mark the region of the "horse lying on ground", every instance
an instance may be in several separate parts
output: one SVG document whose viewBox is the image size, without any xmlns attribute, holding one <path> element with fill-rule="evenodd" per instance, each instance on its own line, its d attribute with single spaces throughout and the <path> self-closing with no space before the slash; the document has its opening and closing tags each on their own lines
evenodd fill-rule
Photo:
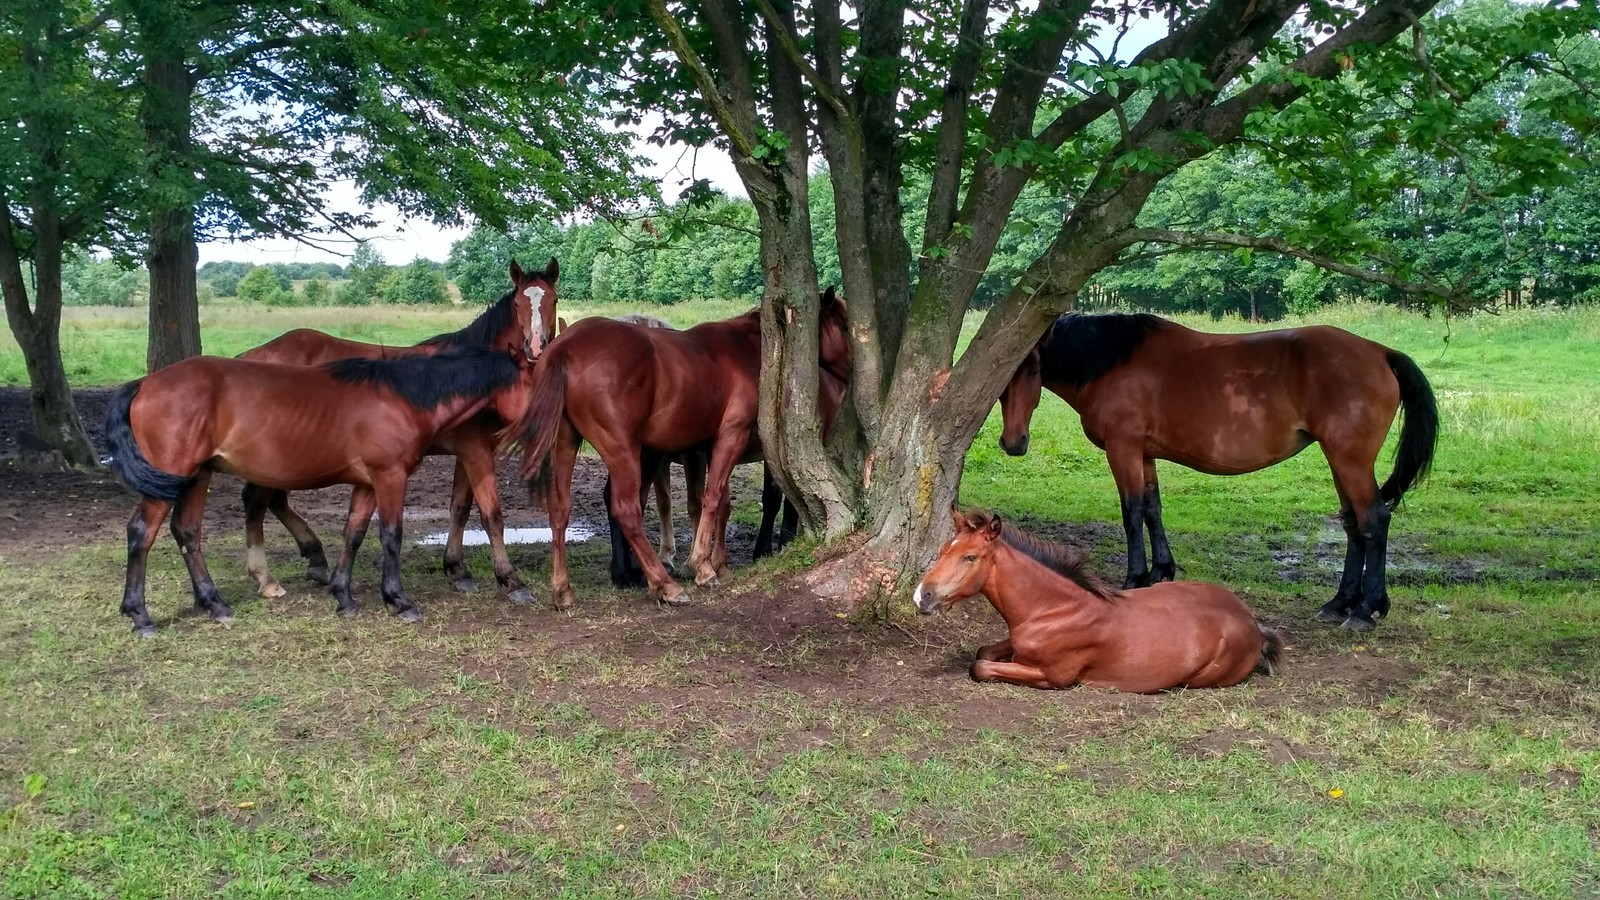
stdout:
<svg viewBox="0 0 1600 900">
<path fill-rule="evenodd" d="M 350 591 L 351 565 L 376 507 L 384 556 L 381 595 L 405 622 L 421 621 L 421 612 L 402 590 L 399 569 L 406 481 L 438 437 L 487 408 L 509 421 L 525 407 L 530 366 L 523 355 L 484 350 L 464 350 L 386 360 L 350 359 L 313 367 L 208 357 L 190 358 L 123 386 L 110 400 L 106 425 L 111 469 L 142 498 L 128 526 L 128 569 L 122 609 L 142 637 L 157 633 L 144 603 L 146 554 L 170 510 L 173 514 L 172 531 L 189 571 L 196 604 L 224 623 L 233 617 L 209 576 L 202 553 L 201 525 L 212 472 L 222 470 L 268 490 L 290 491 L 353 484 L 342 553 L 329 585 L 341 615 L 354 615 L 357 608 Z"/>
<path fill-rule="evenodd" d="M 728 482 L 733 465 L 757 447 L 761 329 L 757 309 L 747 314 L 678 331 L 645 328 L 598 317 L 575 322 L 548 347 L 535 371 L 531 400 L 523 419 L 508 431 L 519 438 L 524 451 L 522 473 L 536 493 L 543 492 L 553 534 L 552 599 L 557 608 L 569 608 L 574 601 L 566 565 L 565 532 L 570 514 L 571 478 L 579 442 L 588 440 L 605 462 L 613 483 L 611 511 L 644 571 L 651 592 L 663 604 L 689 603 L 688 593 L 673 580 L 649 544 L 642 525 L 640 500 L 643 449 L 669 453 L 703 449 L 710 454 L 702 508 L 688 565 L 698 584 L 708 584 L 726 570 L 727 552 L 724 538 L 729 511 Z M 819 366 L 844 382 L 851 364 L 844 305 L 830 288 L 822 297 L 819 327 Z"/>
<path fill-rule="evenodd" d="M 920 613 L 931 614 L 981 592 L 1008 623 L 1007 637 L 979 648 L 969 674 L 978 682 L 998 681 L 1043 689 L 1062 688 L 1080 683 L 1142 694 L 1175 688 L 1227 687 L 1242 682 L 1253 673 L 1271 674 L 1284 643 L 1280 634 L 1256 620 L 1235 593 L 1219 585 L 1195 582 L 1173 582 L 1122 592 L 1111 589 L 1089 571 L 1082 553 L 1015 529 L 989 511 L 954 512 L 955 533 L 916 590 L 914 601 Z"/>
<path fill-rule="evenodd" d="M 300 365 L 314 365 L 350 358 L 388 359 L 429 355 L 468 348 L 521 352 L 531 361 L 555 337 L 559 263 L 552 257 L 544 271 L 524 271 L 514 259 L 509 266 L 513 288 L 464 328 L 434 337 L 410 347 L 397 347 L 347 340 L 310 329 L 295 329 L 240 355 L 239 359 Z M 488 540 L 497 581 L 512 602 L 532 602 L 532 598 L 512 566 L 504 542 L 504 522 L 495 474 L 496 432 L 505 423 L 487 412 L 437 436 L 428 454 L 450 454 L 456 457 L 444 570 L 457 590 L 474 593 L 478 588 L 465 562 L 463 535 L 475 498 Z M 305 521 L 288 506 L 288 493 L 247 484 L 244 490 L 247 566 L 263 597 L 283 596 L 284 591 L 268 567 L 264 544 L 263 523 L 269 509 L 290 532 L 308 563 L 308 577 L 326 585 L 329 577 L 323 545 Z"/>
<path fill-rule="evenodd" d="M 1427 379 L 1409 356 L 1335 327 L 1315 326 L 1246 334 L 1204 334 L 1150 314 L 1070 314 L 1060 317 L 1020 365 L 1000 399 L 1004 424 L 1000 444 L 1011 456 L 1027 453 L 1029 423 L 1045 386 L 1078 411 L 1086 437 L 1105 451 L 1119 492 L 1128 547 L 1127 588 L 1175 578 L 1176 566 L 1164 531 L 1155 459 L 1166 459 L 1208 474 L 1238 474 L 1259 470 L 1292 457 L 1316 441 L 1330 464 L 1347 537 L 1347 554 L 1337 594 L 1316 613 L 1318 621 L 1339 623 L 1352 630 L 1370 630 L 1391 608 L 1384 581 L 1389 520 L 1407 490 L 1426 476 L 1434 455 L 1438 426 L 1436 401 Z M 1373 473 L 1377 457 L 1400 406 L 1405 410 L 1393 472 L 1380 488 Z M 1154 574 L 1146 564 L 1143 528 L 1149 525 Z"/>
</svg>

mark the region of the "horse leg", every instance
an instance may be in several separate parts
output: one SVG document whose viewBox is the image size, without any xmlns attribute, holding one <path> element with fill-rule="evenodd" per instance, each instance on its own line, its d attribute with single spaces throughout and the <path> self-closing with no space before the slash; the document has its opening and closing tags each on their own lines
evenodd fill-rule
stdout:
<svg viewBox="0 0 1600 900">
<path fill-rule="evenodd" d="M 1173 581 L 1176 577 L 1176 565 L 1164 529 L 1155 460 L 1145 460 L 1144 520 L 1150 535 L 1150 543 L 1153 566 L 1152 582 Z"/>
<path fill-rule="evenodd" d="M 1376 450 L 1369 454 L 1353 454 L 1330 448 L 1323 446 L 1332 470 L 1336 488 L 1343 502 L 1341 514 L 1345 522 L 1348 542 L 1345 569 L 1341 577 L 1339 594 L 1319 611 L 1318 619 L 1324 621 L 1341 611 L 1346 612 L 1342 627 L 1356 632 L 1374 629 L 1377 620 L 1386 616 L 1391 606 L 1386 592 L 1385 577 L 1387 533 L 1391 512 L 1381 499 L 1373 472 Z"/>
<path fill-rule="evenodd" d="M 782 503 L 782 510 L 781 527 L 777 546 L 780 551 L 794 540 L 797 534 L 799 518 L 798 509 L 786 496 Z"/>
<path fill-rule="evenodd" d="M 134 631 L 141 637 L 154 637 L 158 634 L 148 614 L 145 599 L 145 576 L 148 552 L 173 504 L 167 501 L 143 498 L 128 523 L 127 532 L 128 559 L 124 594 L 120 610 L 131 619 Z"/>
<path fill-rule="evenodd" d="M 1010 662 L 1014 654 L 1014 650 L 1011 638 L 1009 635 L 998 641 L 980 646 L 976 652 L 976 659 L 985 661 Z"/>
<path fill-rule="evenodd" d="M 264 544 L 264 521 L 267 510 L 263 488 L 246 482 L 241 497 L 245 512 L 246 556 L 247 572 L 256 582 L 260 596 L 267 598 L 282 597 L 286 592 L 271 573 L 267 560 Z"/>
<path fill-rule="evenodd" d="M 676 553 L 676 543 L 671 494 L 670 490 L 671 482 L 670 478 L 671 468 L 670 463 L 663 459 L 656 472 L 653 483 L 660 527 L 659 551 L 658 555 L 669 572 L 674 568 Z"/>
<path fill-rule="evenodd" d="M 638 449 L 625 446 L 610 445 L 598 448 L 613 475 L 612 516 L 640 564 L 651 593 L 662 603 L 668 605 L 682 605 L 689 602 L 689 596 L 672 578 L 655 554 L 643 527 L 640 500 L 642 493 L 642 463 Z"/>
<path fill-rule="evenodd" d="M 380 528 L 380 542 L 383 554 L 381 595 L 385 603 L 392 607 L 401 620 L 410 623 L 420 623 L 423 618 L 422 612 L 404 593 L 401 580 L 401 552 L 403 536 L 403 513 L 405 497 L 406 476 L 403 469 L 396 472 L 384 472 L 375 477 L 373 485 Z"/>
<path fill-rule="evenodd" d="M 774 541 L 774 528 L 785 500 L 769 468 L 763 463 L 762 516 L 752 555 L 753 559 L 760 559 L 775 552 Z"/>
<path fill-rule="evenodd" d="M 510 560 L 504 537 L 504 518 L 498 491 L 493 445 L 485 434 L 485 440 L 458 440 L 457 477 L 469 483 L 471 496 L 476 500 L 480 519 L 489 541 L 493 566 L 497 582 L 512 603 L 532 603 L 534 598 L 524 585 Z M 470 581 L 463 563 L 462 571 Z"/>
<path fill-rule="evenodd" d="M 602 498 L 607 518 L 607 526 L 611 551 L 609 566 L 610 580 L 615 587 L 624 588 L 641 587 L 645 583 L 643 573 L 628 544 L 621 528 L 612 511 L 613 483 L 609 473 L 602 489 Z"/>
<path fill-rule="evenodd" d="M 578 448 L 578 435 L 570 425 L 564 425 L 549 458 L 550 472 L 546 495 L 546 507 L 552 533 L 552 555 L 551 600 L 556 610 L 570 609 L 575 604 L 575 596 L 570 584 L 566 555 L 566 534 L 571 510 L 571 480 Z"/>
<path fill-rule="evenodd" d="M 307 577 L 318 584 L 330 584 L 330 575 L 323 545 L 305 520 L 288 506 L 288 491 L 263 489 L 263 496 L 269 509 L 296 541 L 300 555 L 307 563 Z"/>
<path fill-rule="evenodd" d="M 207 611 L 217 622 L 230 623 L 233 618 L 232 610 L 222 601 L 205 564 L 202 550 L 201 529 L 211 474 L 210 470 L 201 469 L 179 497 L 175 505 L 171 523 L 171 531 L 183 557 L 190 576 L 196 607 Z"/>
<path fill-rule="evenodd" d="M 1143 529 L 1146 486 L 1144 482 L 1145 462 L 1141 448 L 1134 446 L 1115 447 L 1107 444 L 1108 461 L 1121 499 L 1121 510 L 1127 545 L 1127 574 L 1123 587 L 1127 589 L 1150 586 L 1151 581 L 1146 559 Z"/>
<path fill-rule="evenodd" d="M 449 510 L 450 528 L 443 558 L 444 571 L 456 591 L 464 593 L 476 593 L 479 589 L 465 561 L 464 532 L 472 511 L 473 497 L 477 489 L 474 479 L 468 473 L 458 445 Z M 488 519 L 483 513 L 480 500 L 480 518 L 487 533 L 489 529 Z"/>
<path fill-rule="evenodd" d="M 726 524 L 730 508 L 728 484 L 734 464 L 743 453 L 748 440 L 748 430 L 743 428 L 726 430 L 714 443 L 707 470 L 699 527 L 689 561 L 690 571 L 694 573 L 696 583 L 703 586 L 712 583 L 719 577 L 719 561 L 725 566 L 726 555 L 725 538 Z"/>
<path fill-rule="evenodd" d="M 363 540 L 376 505 L 376 498 L 372 487 L 368 485 L 354 485 L 352 490 L 344 533 L 343 549 L 329 584 L 329 590 L 336 600 L 336 614 L 348 617 L 356 615 L 359 610 L 351 592 L 351 583 L 353 560 Z"/>
<path fill-rule="evenodd" d="M 1037 667 L 1020 663 L 981 659 L 974 662 L 969 671 L 970 677 L 976 682 L 1001 682 L 1041 689 L 1052 689 L 1056 686 L 1047 679 L 1043 671 Z"/>
<path fill-rule="evenodd" d="M 693 545 L 694 538 L 698 535 L 700 519 L 703 507 L 703 497 L 706 481 L 707 456 L 703 453 L 696 451 L 684 454 L 683 468 L 685 474 L 686 490 L 686 511 L 688 522 L 694 532 L 691 536 L 691 550 Z"/>
</svg>

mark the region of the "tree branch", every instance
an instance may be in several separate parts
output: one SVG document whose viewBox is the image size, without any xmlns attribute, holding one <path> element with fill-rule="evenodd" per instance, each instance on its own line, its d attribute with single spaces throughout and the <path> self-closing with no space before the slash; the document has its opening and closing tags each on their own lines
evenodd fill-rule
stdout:
<svg viewBox="0 0 1600 900">
<path fill-rule="evenodd" d="M 852 133 L 859 133 L 859 126 L 855 119 L 853 111 L 801 53 L 789 24 L 781 18 L 768 0 L 755 0 L 755 5 L 771 29 L 781 50 L 800 71 L 816 93 L 832 110 L 842 126 Z"/>
<path fill-rule="evenodd" d="M 692 80 L 712 115 L 729 140 L 739 157 L 748 158 L 755 156 L 755 136 L 742 127 L 734 110 L 724 99 L 714 78 L 688 40 L 680 23 L 665 6 L 664 0 L 646 0 L 647 8 L 668 39 L 669 44 L 688 70 Z"/>
<path fill-rule="evenodd" d="M 1125 232 L 1118 238 L 1124 247 L 1139 243 L 1165 244 L 1191 251 L 1229 249 L 1227 248 L 1260 250 L 1303 260 L 1329 271 L 1371 283 L 1381 284 L 1408 295 L 1437 300 L 1454 309 L 1466 305 L 1467 287 L 1473 273 L 1469 273 L 1453 286 L 1436 282 L 1420 283 L 1404 279 L 1391 273 L 1342 262 L 1288 242 L 1276 236 L 1254 236 L 1236 233 L 1211 231 L 1189 232 L 1157 228 L 1135 228 Z M 1367 254 L 1368 258 L 1390 268 L 1399 268 L 1393 261 L 1373 254 Z"/>
</svg>

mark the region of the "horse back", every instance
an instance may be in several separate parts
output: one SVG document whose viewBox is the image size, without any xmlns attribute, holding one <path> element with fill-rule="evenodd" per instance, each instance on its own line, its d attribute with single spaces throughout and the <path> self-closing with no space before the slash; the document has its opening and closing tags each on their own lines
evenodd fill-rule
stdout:
<svg viewBox="0 0 1600 900">
<path fill-rule="evenodd" d="M 1234 685 L 1246 679 L 1260 662 L 1264 639 L 1250 610 L 1234 592 L 1218 584 L 1190 581 L 1165 583 L 1127 591 L 1116 603 L 1115 652 L 1106 653 L 1102 671 L 1086 673 L 1085 681 L 1105 681 L 1124 690 L 1145 692 L 1176 687 L 1212 687 Z"/>
<path fill-rule="evenodd" d="M 308 366 L 350 358 L 370 358 L 383 359 L 431 351 L 421 345 L 414 347 L 393 347 L 385 345 L 344 339 L 308 328 L 298 328 L 285 333 L 236 357 L 241 360 Z"/>
</svg>

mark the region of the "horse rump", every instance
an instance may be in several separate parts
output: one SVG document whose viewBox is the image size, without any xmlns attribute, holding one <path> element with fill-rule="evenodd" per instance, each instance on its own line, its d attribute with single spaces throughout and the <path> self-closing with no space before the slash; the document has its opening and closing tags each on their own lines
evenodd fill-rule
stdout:
<svg viewBox="0 0 1600 900">
<path fill-rule="evenodd" d="M 558 438 L 566 413 L 566 354 L 558 351 L 545 355 L 537 365 L 526 411 L 520 420 L 510 424 L 499 434 L 501 450 L 506 451 L 520 444 L 523 452 L 520 474 L 536 498 L 542 499 L 543 490 L 551 474 L 549 458 Z"/>
<path fill-rule="evenodd" d="M 1256 620 L 1256 626 L 1262 636 L 1264 641 L 1259 661 L 1253 673 L 1271 676 L 1275 674 L 1275 669 L 1279 662 L 1282 651 L 1285 645 L 1284 638 L 1280 630 L 1271 627 L 1260 620 Z"/>
<path fill-rule="evenodd" d="M 1436 446 L 1439 419 L 1436 398 L 1426 377 L 1410 357 L 1398 351 L 1388 350 L 1387 361 L 1399 384 L 1404 417 L 1397 446 L 1394 470 L 1380 489 L 1380 495 L 1391 510 L 1397 509 L 1406 491 L 1424 478 L 1430 470 Z"/>
<path fill-rule="evenodd" d="M 166 472 L 152 465 L 138 447 L 131 424 L 131 404 L 142 384 L 142 379 L 127 383 L 113 395 L 108 405 L 105 427 L 106 439 L 111 452 L 105 463 L 124 484 L 146 498 L 171 502 L 176 501 L 193 479 Z"/>
</svg>

